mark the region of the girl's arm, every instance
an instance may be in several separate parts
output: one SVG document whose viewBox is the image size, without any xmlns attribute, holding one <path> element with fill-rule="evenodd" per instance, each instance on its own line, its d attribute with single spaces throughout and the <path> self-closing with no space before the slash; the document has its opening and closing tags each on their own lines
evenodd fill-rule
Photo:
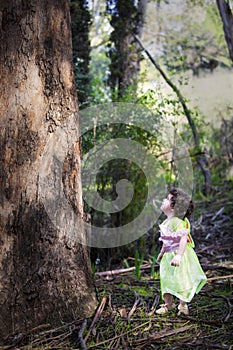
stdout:
<svg viewBox="0 0 233 350">
<path fill-rule="evenodd" d="M 177 253 L 172 260 L 171 263 L 172 266 L 180 266 L 182 256 L 185 250 L 187 243 L 187 235 L 183 235 L 185 236 L 182 236 L 179 244 L 179 249 L 178 247 Z"/>
<path fill-rule="evenodd" d="M 158 263 L 162 258 L 164 254 L 164 248 L 163 245 L 158 256 L 156 260 L 157 260 Z"/>
</svg>

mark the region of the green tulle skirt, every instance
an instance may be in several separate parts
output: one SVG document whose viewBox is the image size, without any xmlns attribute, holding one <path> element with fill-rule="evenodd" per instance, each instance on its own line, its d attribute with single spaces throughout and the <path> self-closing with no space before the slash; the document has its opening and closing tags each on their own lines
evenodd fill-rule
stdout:
<svg viewBox="0 0 233 350">
<path fill-rule="evenodd" d="M 198 258 L 195 252 L 191 246 L 187 245 L 184 254 L 183 254 L 180 266 L 178 267 L 171 266 L 171 262 L 172 258 L 176 255 L 176 252 L 164 253 L 164 254 L 160 263 L 160 277 L 162 299 L 165 293 L 169 293 L 186 302 L 190 302 L 196 293 L 198 293 L 207 281 L 206 277 L 199 262 Z"/>
</svg>

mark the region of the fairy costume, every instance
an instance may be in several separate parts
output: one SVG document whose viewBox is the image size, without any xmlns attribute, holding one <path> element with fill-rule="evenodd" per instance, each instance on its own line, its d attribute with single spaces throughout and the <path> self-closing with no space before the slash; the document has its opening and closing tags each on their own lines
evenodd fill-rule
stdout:
<svg viewBox="0 0 233 350">
<path fill-rule="evenodd" d="M 173 217 L 172 219 L 167 219 L 159 226 L 161 234 L 160 239 L 163 243 L 162 250 L 164 253 L 160 263 L 160 273 L 161 293 L 163 298 L 165 293 L 168 293 L 186 302 L 190 302 L 196 293 L 198 293 L 207 281 L 206 277 L 199 262 L 198 258 L 194 250 L 194 243 L 190 234 L 190 223 L 186 217 L 184 221 L 177 217 Z M 171 261 L 176 254 L 179 247 L 179 243 L 182 236 L 187 235 L 187 243 L 180 266 L 176 267 L 171 265 Z"/>
</svg>

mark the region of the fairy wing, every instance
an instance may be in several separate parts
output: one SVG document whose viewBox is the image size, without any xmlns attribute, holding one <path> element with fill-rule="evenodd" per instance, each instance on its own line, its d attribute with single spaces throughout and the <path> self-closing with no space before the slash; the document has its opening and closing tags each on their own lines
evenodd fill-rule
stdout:
<svg viewBox="0 0 233 350">
<path fill-rule="evenodd" d="M 188 242 L 191 246 L 193 249 L 195 246 L 195 245 L 190 232 L 191 231 L 190 228 L 190 223 L 188 219 L 186 218 L 184 219 L 185 223 L 185 226 L 188 230 Z"/>
</svg>

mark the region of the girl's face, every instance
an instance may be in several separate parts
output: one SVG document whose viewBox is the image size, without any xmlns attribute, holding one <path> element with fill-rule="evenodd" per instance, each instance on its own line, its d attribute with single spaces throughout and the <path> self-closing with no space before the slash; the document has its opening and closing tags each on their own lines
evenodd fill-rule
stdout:
<svg viewBox="0 0 233 350">
<path fill-rule="evenodd" d="M 170 194 L 168 194 L 167 198 L 164 199 L 161 206 L 161 210 L 167 215 L 167 214 L 171 214 L 173 211 L 172 207 L 171 206 L 171 201 L 172 195 Z"/>
</svg>

